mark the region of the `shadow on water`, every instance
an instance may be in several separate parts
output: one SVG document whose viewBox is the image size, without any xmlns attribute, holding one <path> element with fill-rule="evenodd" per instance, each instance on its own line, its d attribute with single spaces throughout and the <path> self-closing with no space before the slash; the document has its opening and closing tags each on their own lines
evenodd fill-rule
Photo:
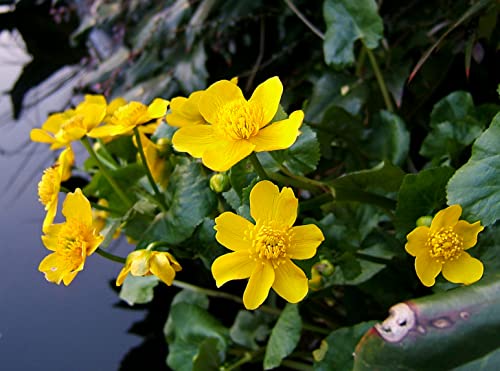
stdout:
<svg viewBox="0 0 500 371">
<path fill-rule="evenodd" d="M 39 263 L 48 252 L 40 242 L 41 228 L 44 212 L 37 199 L 37 185 L 43 169 L 51 165 L 56 155 L 45 145 L 29 142 L 29 130 L 41 125 L 49 113 L 67 108 L 80 79 L 85 73 L 81 61 L 87 54 L 86 49 L 70 47 L 69 35 L 78 23 L 72 10 L 63 6 L 51 7 L 51 2 L 12 1 L 12 6 L 0 5 L 0 51 L 0 204 L 2 209 L 0 219 L 0 369 L 9 371 L 43 369 L 58 371 L 77 370 L 138 370 L 147 364 L 148 369 L 165 370 L 166 347 L 162 334 L 162 330 L 172 293 L 162 292 L 166 288 L 159 288 L 160 293 L 150 305 L 131 308 L 119 300 L 113 281 L 121 266 L 97 256 L 89 257 L 86 266 L 69 287 L 47 283 L 37 268 Z M 119 240 L 110 248 L 123 256 L 130 250 L 125 241 Z M 81 148 L 76 148 L 77 157 L 84 158 Z"/>
</svg>

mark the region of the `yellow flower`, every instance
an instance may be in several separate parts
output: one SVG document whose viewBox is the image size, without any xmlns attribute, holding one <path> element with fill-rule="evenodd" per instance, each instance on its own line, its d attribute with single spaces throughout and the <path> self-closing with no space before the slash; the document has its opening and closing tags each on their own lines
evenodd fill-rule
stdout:
<svg viewBox="0 0 500 371">
<path fill-rule="evenodd" d="M 174 280 L 176 272 L 180 271 L 182 268 L 175 258 L 170 253 L 166 252 L 153 251 L 146 249 L 142 249 L 140 250 L 136 250 L 128 255 L 125 265 L 118 275 L 116 282 L 116 286 L 121 286 L 127 275 L 130 273 L 134 276 L 146 276 L 152 274 L 156 276 L 166 284 L 170 286 Z"/>
<path fill-rule="evenodd" d="M 167 173 L 168 175 L 167 163 L 164 157 L 162 156 L 163 148 L 162 146 L 151 141 L 148 137 L 141 132 L 139 133 L 141 140 L 141 142 L 146 159 L 147 165 L 150 170 L 154 180 L 159 184 L 166 186 L 168 179 Z M 136 137 L 134 135 L 133 141 L 135 146 L 137 147 Z"/>
<path fill-rule="evenodd" d="M 142 125 L 152 120 L 160 118 L 165 115 L 169 102 L 166 100 L 160 98 L 156 98 L 149 106 L 147 106 L 139 102 L 133 101 L 121 106 L 121 101 L 118 100 L 117 107 L 113 112 L 107 123 L 92 130 L 87 134 L 91 137 L 99 138 L 122 135 L 129 135 L 135 127 Z"/>
<path fill-rule="evenodd" d="M 218 242 L 233 251 L 217 258 L 214 262 L 211 269 L 218 287 L 231 280 L 249 278 L 243 297 L 244 306 L 248 309 L 255 309 L 263 303 L 271 287 L 279 295 L 289 302 L 296 303 L 302 300 L 308 292 L 308 280 L 304 272 L 293 263 L 291 259 L 309 259 L 315 255 L 317 248 L 324 239 L 322 232 L 317 226 L 312 224 L 292 227 L 297 217 L 298 200 L 290 188 L 284 187 L 280 193 L 277 186 L 268 181 L 261 181 L 255 185 L 250 194 L 250 213 L 256 223 L 255 225 L 242 217 L 230 212 L 225 212 L 215 219 L 216 238 Z"/>
<path fill-rule="evenodd" d="M 179 127 L 203 124 L 208 124 L 201 114 L 198 105 L 200 98 L 204 91 L 195 91 L 188 98 L 182 97 L 176 97 L 171 100 L 170 105 L 170 113 L 167 114 L 165 118 L 169 125 Z M 237 76 L 229 81 L 237 86 L 238 80 Z"/>
<path fill-rule="evenodd" d="M 296 141 L 304 116 L 303 111 L 299 110 L 292 113 L 287 119 L 268 125 L 277 112 L 283 89 L 282 84 L 278 77 L 273 77 L 258 86 L 248 102 L 239 87 L 230 81 L 222 80 L 215 83 L 199 95 L 198 108 L 207 125 L 195 125 L 185 126 L 176 131 L 173 137 L 173 144 L 175 149 L 181 152 L 187 152 L 195 158 L 201 158 L 204 165 L 215 171 L 225 171 L 253 152 L 257 152 L 277 150 L 288 148 Z"/>
<path fill-rule="evenodd" d="M 45 278 L 49 281 L 58 284 L 62 281 L 66 286 L 70 284 L 79 271 L 83 270 L 86 257 L 90 255 L 97 249 L 103 238 L 95 232 L 92 217 L 91 207 L 89 202 L 79 188 L 73 193 L 69 193 L 64 201 L 62 212 L 66 219 L 64 223 L 50 225 L 44 232 L 46 234 L 42 238 L 45 247 L 53 252 L 42 260 L 38 269 L 45 274 Z"/>
<path fill-rule="evenodd" d="M 71 173 L 72 167 L 73 166 L 75 162 L 75 158 L 74 153 L 71 147 L 72 146 L 67 146 L 67 148 L 62 151 L 59 156 L 57 162 L 61 167 L 61 181 L 63 182 L 67 180 L 71 177 Z"/>
<path fill-rule="evenodd" d="M 57 163 L 50 167 L 44 170 L 42 177 L 38 185 L 38 190 L 39 200 L 44 206 L 47 213 L 44 219 L 42 230 L 45 231 L 52 224 L 56 214 L 62 174 L 62 166 Z"/>
<path fill-rule="evenodd" d="M 36 142 L 49 143 L 52 150 L 67 146 L 70 142 L 81 139 L 85 135 L 91 130 L 101 123 L 105 116 L 106 112 L 106 103 L 105 98 L 101 95 L 86 95 L 84 101 L 79 104 L 75 109 L 70 109 L 60 113 L 56 113 L 49 116 L 41 128 L 35 128 L 31 130 L 30 137 L 32 141 Z"/>
<path fill-rule="evenodd" d="M 438 212 L 433 219 L 430 227 L 420 225 L 407 235 L 406 251 L 415 258 L 415 267 L 417 275 L 425 286 L 429 287 L 435 285 L 435 277 L 442 271 L 444 278 L 453 283 L 471 284 L 479 280 L 483 273 L 483 264 L 477 259 L 472 257 L 465 251 L 475 245 L 477 241 L 477 235 L 484 229 L 478 221 L 472 224 L 459 219 L 462 211 L 460 205 L 453 205 Z"/>
</svg>

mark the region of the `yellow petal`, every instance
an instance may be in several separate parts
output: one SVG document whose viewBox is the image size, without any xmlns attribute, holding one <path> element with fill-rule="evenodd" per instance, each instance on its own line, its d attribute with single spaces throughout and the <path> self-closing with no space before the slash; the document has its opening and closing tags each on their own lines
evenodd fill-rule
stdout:
<svg viewBox="0 0 500 371">
<path fill-rule="evenodd" d="M 83 121 L 87 131 L 94 128 L 102 122 L 106 114 L 107 110 L 107 105 L 104 96 L 100 95 L 86 95 L 84 101 L 77 106 L 75 110 L 77 114 L 81 114 L 83 117 Z"/>
<path fill-rule="evenodd" d="M 219 111 L 228 103 L 234 100 L 244 100 L 244 97 L 239 87 L 227 80 L 221 80 L 211 85 L 200 97 L 198 104 L 199 111 L 206 121 L 214 124 L 217 120 Z"/>
<path fill-rule="evenodd" d="M 56 251 L 59 243 L 59 236 L 60 232 L 63 227 L 64 223 L 60 223 L 58 224 L 54 224 L 47 226 L 47 228 L 43 231 L 45 235 L 41 237 L 42 241 L 44 245 L 47 249 L 52 251 Z"/>
<path fill-rule="evenodd" d="M 45 277 L 47 281 L 55 283 L 60 284 L 64 276 L 65 272 L 59 268 L 60 262 L 60 258 L 58 253 L 52 253 L 45 257 L 40 263 L 38 269 L 41 272 L 45 273 Z"/>
<path fill-rule="evenodd" d="M 212 274 L 216 282 L 218 288 L 228 281 L 249 278 L 255 268 L 256 262 L 250 258 L 248 251 L 237 251 L 220 256 L 214 261 L 211 268 Z"/>
<path fill-rule="evenodd" d="M 81 269 L 76 270 L 72 272 L 70 272 L 64 275 L 63 280 L 64 285 L 67 286 L 71 283 L 78 273 L 79 271 L 83 270 L 83 266 L 82 265 Z"/>
<path fill-rule="evenodd" d="M 287 260 L 279 265 L 275 272 L 275 279 L 272 287 L 276 292 L 280 296 L 291 303 L 296 303 L 302 300 L 308 294 L 308 280 L 304 272 L 291 261 Z"/>
<path fill-rule="evenodd" d="M 123 283 L 127 275 L 129 274 L 130 270 L 130 265 L 128 264 L 126 264 L 119 273 L 117 278 L 116 281 L 116 286 L 121 286 Z"/>
<path fill-rule="evenodd" d="M 255 222 L 260 222 L 264 223 L 273 219 L 273 209 L 275 202 L 279 195 L 279 188 L 271 182 L 266 180 L 264 180 L 257 183 L 252 189 L 250 195 L 250 213 Z"/>
<path fill-rule="evenodd" d="M 471 224 L 466 221 L 460 220 L 453 229 L 459 236 L 463 238 L 463 248 L 466 249 L 473 247 L 477 242 L 477 237 L 480 232 L 485 228 L 480 225 L 480 221 L 474 222 L 476 223 Z"/>
<path fill-rule="evenodd" d="M 315 224 L 311 224 L 307 225 L 297 226 L 291 228 L 291 240 L 290 246 L 287 250 L 287 256 L 292 259 L 308 259 L 314 256 L 318 247 L 324 239 L 322 231 Z"/>
<path fill-rule="evenodd" d="M 168 107 L 169 101 L 166 100 L 161 98 L 157 98 L 153 100 L 153 102 L 148 106 L 147 110 L 149 118 L 150 119 L 154 119 L 159 118 L 164 116 L 166 112 Z"/>
<path fill-rule="evenodd" d="M 264 302 L 268 295 L 269 291 L 275 280 L 275 271 L 270 263 L 265 263 L 263 264 L 257 263 L 251 275 L 243 296 L 243 302 L 246 308 L 247 309 L 252 310 L 257 308 Z"/>
<path fill-rule="evenodd" d="M 199 111 L 198 104 L 200 98 L 203 93 L 202 91 L 195 91 L 188 98 L 180 97 L 173 98 L 170 104 L 171 113 L 166 115 L 166 120 L 169 125 L 180 127 L 193 125 L 206 124 L 205 120 Z"/>
<path fill-rule="evenodd" d="M 412 232 L 407 235 L 407 241 L 405 248 L 408 253 L 413 256 L 417 256 L 425 253 L 429 250 L 425 245 L 428 239 L 430 229 L 426 226 L 422 226 L 415 228 Z"/>
<path fill-rule="evenodd" d="M 117 97 L 111 101 L 107 107 L 107 113 L 105 118 L 105 122 L 107 122 L 118 108 L 123 106 L 127 104 L 127 101 L 122 97 Z"/>
<path fill-rule="evenodd" d="M 452 205 L 438 212 L 433 219 L 431 225 L 430 230 L 431 234 L 438 232 L 441 228 L 446 227 L 453 227 L 458 221 L 462 211 L 461 206 L 457 204 L 458 205 Z"/>
<path fill-rule="evenodd" d="M 435 277 L 439 274 L 441 270 L 442 264 L 431 258 L 427 252 L 426 254 L 418 255 L 415 260 L 415 267 L 417 275 L 422 283 L 429 288 L 435 284 Z"/>
<path fill-rule="evenodd" d="M 217 231 L 216 236 L 217 241 L 224 246 L 232 251 L 249 250 L 252 246 L 252 242 L 249 235 L 254 228 L 254 225 L 244 218 L 231 212 L 224 212 L 215 219 L 216 226 L 213 228 Z"/>
<path fill-rule="evenodd" d="M 175 271 L 171 265 L 169 260 L 165 253 L 157 252 L 153 252 L 150 261 L 150 271 L 167 285 L 171 286 L 173 281 L 175 277 Z"/>
<path fill-rule="evenodd" d="M 131 130 L 129 128 L 116 125 L 105 124 L 105 125 L 100 126 L 93 129 L 87 134 L 90 137 L 97 138 L 101 138 L 114 136 L 121 135 L 125 134 Z"/>
<path fill-rule="evenodd" d="M 104 236 L 98 234 L 100 233 L 94 230 L 92 234 L 88 239 L 88 243 L 86 249 L 86 255 L 89 256 L 95 252 L 104 239 Z M 117 237 L 112 237 L 115 238 Z"/>
<path fill-rule="evenodd" d="M 229 170 L 234 165 L 251 154 L 255 146 L 246 140 L 239 140 L 235 141 L 231 140 L 225 140 L 219 139 L 215 144 L 210 146 L 203 152 L 202 161 L 204 165 L 212 170 L 221 172 Z M 199 125 L 191 128 L 199 128 L 203 126 Z"/>
<path fill-rule="evenodd" d="M 261 127 L 265 126 L 266 124 L 270 122 L 275 115 L 278 109 L 279 104 L 283 91 L 283 86 L 279 78 L 275 76 L 275 77 L 270 78 L 262 83 L 256 88 L 249 101 L 253 105 L 257 106 L 261 108 L 263 112 L 263 119 Z"/>
<path fill-rule="evenodd" d="M 470 256 L 467 252 L 463 252 L 456 260 L 450 261 L 444 263 L 442 272 L 444 277 L 449 281 L 455 283 L 471 284 L 477 281 L 482 277 L 484 269 L 482 262 L 477 259 Z"/>
<path fill-rule="evenodd" d="M 287 187 L 283 187 L 273 206 L 273 220 L 279 223 L 280 225 L 290 227 L 294 224 L 297 217 L 298 205 L 298 200 L 295 196 L 291 188 Z"/>
<path fill-rule="evenodd" d="M 200 158 L 208 147 L 213 146 L 219 139 L 214 134 L 213 126 L 208 125 L 198 125 L 194 126 L 182 127 L 173 134 L 172 142 L 175 150 L 181 152 L 187 152 L 192 156 L 196 158 Z"/>
<path fill-rule="evenodd" d="M 48 143 L 53 143 L 55 142 L 55 138 L 46 131 L 38 128 L 33 128 L 30 133 L 30 137 L 31 141 L 35 142 Z"/>
<path fill-rule="evenodd" d="M 68 193 L 65 200 L 63 204 L 62 212 L 66 219 L 74 219 L 79 221 L 86 226 L 91 227 L 92 225 L 92 215 L 90 203 L 79 188 L 77 188 L 74 193 Z"/>
<path fill-rule="evenodd" d="M 284 149 L 291 147 L 295 142 L 299 134 L 299 127 L 301 126 L 304 116 L 303 111 L 294 111 L 287 119 L 273 123 L 270 125 L 260 130 L 257 134 L 249 139 L 255 146 L 255 152 L 270 151 Z"/>
<path fill-rule="evenodd" d="M 42 129 L 44 130 L 55 134 L 59 131 L 64 123 L 73 116 L 75 115 L 75 110 L 71 109 L 64 112 L 51 114 L 47 119 L 42 125 Z"/>
<path fill-rule="evenodd" d="M 71 147 L 72 146 L 67 146 L 60 154 L 58 158 L 58 163 L 60 164 L 61 168 L 61 181 L 65 181 L 69 179 L 71 176 L 71 169 L 75 161 L 75 158 L 74 153 Z"/>
<path fill-rule="evenodd" d="M 42 229 L 45 232 L 50 225 L 52 225 L 53 222 L 56 214 L 58 202 L 57 203 L 58 199 L 59 198 L 55 197 L 53 202 L 50 203 L 46 206 L 47 212 L 43 222 Z"/>
</svg>

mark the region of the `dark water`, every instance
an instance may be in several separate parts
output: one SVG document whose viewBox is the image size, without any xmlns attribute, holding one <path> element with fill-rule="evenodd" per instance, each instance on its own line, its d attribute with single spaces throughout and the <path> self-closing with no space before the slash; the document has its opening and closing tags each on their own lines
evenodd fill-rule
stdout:
<svg viewBox="0 0 500 371">
<path fill-rule="evenodd" d="M 43 209 L 37 200 L 37 185 L 43 169 L 51 164 L 53 155 L 45 145 L 28 142 L 30 128 L 42 125 L 48 111 L 61 110 L 63 104 L 69 99 L 72 87 L 78 79 L 78 69 L 67 69 L 39 89 L 32 90 L 24 103 L 28 108 L 23 111 L 19 121 L 13 121 L 10 101 L 5 93 L 15 81 L 28 57 L 12 43 L 12 39 L 4 33 L 0 35 L 0 175 L 0 370 L 6 371 L 49 370 L 57 371 L 82 370 L 116 370 L 128 350 L 141 342 L 140 338 L 127 333 L 128 328 L 136 321 L 142 318 L 145 313 L 113 307 L 119 300 L 109 285 L 109 281 L 115 278 L 121 268 L 119 264 L 105 260 L 96 254 L 88 258 L 85 266 L 69 287 L 60 286 L 47 282 L 37 269 L 39 262 L 49 253 L 43 246 L 40 239 L 42 222 L 44 215 Z M 34 102 L 44 97 L 53 85 L 57 85 L 62 80 L 67 80 L 66 84 L 38 104 Z M 118 246 L 116 251 L 123 256 L 128 251 L 126 246 Z"/>
</svg>

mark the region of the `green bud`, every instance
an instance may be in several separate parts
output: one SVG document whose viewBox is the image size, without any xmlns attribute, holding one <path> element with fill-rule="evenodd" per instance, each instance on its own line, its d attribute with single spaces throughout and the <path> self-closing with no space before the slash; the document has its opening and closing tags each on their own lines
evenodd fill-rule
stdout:
<svg viewBox="0 0 500 371">
<path fill-rule="evenodd" d="M 171 141 L 167 138 L 159 138 L 156 142 L 157 147 L 159 152 L 161 156 L 165 157 L 170 153 Z"/>
<path fill-rule="evenodd" d="M 317 269 L 318 272 L 323 276 L 330 276 L 334 273 L 335 269 L 335 268 L 331 262 L 325 259 L 322 259 L 321 261 L 315 264 L 314 264 L 313 268 Z"/>
<path fill-rule="evenodd" d="M 430 227 L 431 223 L 432 223 L 433 217 L 431 216 L 421 216 L 416 222 L 417 227 L 424 226 Z"/>
<path fill-rule="evenodd" d="M 209 182 L 210 187 L 214 192 L 219 193 L 226 191 L 230 188 L 230 183 L 229 178 L 226 174 L 222 173 L 215 173 L 210 179 L 210 184 Z"/>
</svg>

